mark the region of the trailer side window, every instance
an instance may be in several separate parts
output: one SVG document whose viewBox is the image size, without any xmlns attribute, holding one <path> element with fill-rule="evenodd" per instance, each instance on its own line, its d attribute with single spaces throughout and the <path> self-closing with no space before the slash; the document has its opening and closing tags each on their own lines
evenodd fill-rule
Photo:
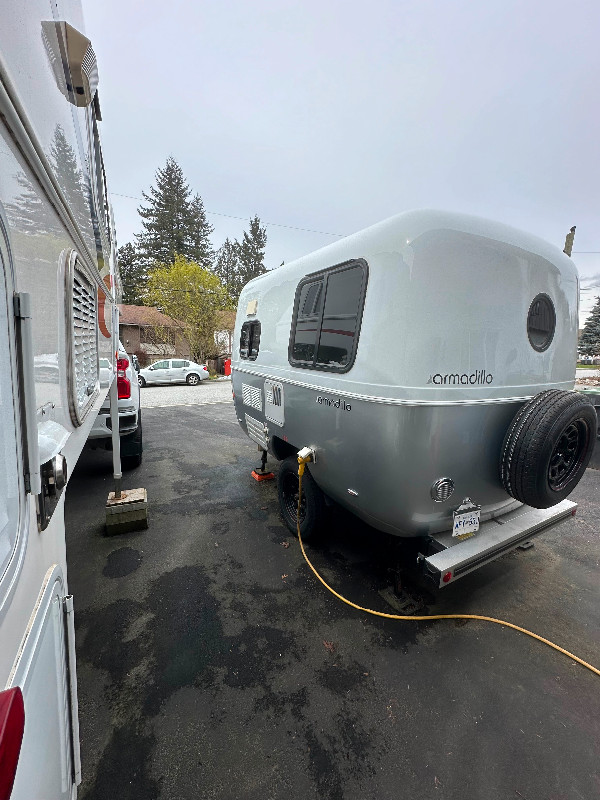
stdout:
<svg viewBox="0 0 600 800">
<path fill-rule="evenodd" d="M 292 351 L 292 361 L 301 362 L 303 366 L 311 366 L 314 362 L 315 352 L 318 339 L 318 329 L 320 320 L 322 300 L 324 285 L 324 279 L 307 283 L 301 286 L 299 299 L 294 341 Z"/>
<path fill-rule="evenodd" d="M 240 359 L 256 360 L 259 352 L 261 329 L 261 325 L 258 320 L 243 322 L 240 339 Z"/>
<path fill-rule="evenodd" d="M 359 330 L 366 283 L 366 264 L 362 262 L 352 262 L 306 279 L 298 286 L 290 342 L 289 361 L 295 366 L 339 372 L 344 372 L 350 369 L 354 360 Z"/>
</svg>

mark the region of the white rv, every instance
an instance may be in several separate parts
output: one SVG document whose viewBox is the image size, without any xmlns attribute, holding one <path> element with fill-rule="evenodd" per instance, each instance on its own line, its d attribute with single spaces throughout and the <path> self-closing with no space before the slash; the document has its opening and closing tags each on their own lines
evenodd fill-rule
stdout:
<svg viewBox="0 0 600 800">
<path fill-rule="evenodd" d="M 100 115 L 95 54 L 84 32 L 81 8 L 75 0 L 21 2 L 6 0 L 2 5 L 0 34 L 0 492 L 0 783 L 2 800 L 10 795 L 15 800 L 75 798 L 80 777 L 73 612 L 66 571 L 64 516 L 65 488 L 109 387 L 100 383 L 99 359 L 114 363 L 113 309 L 119 281 L 115 268 L 115 238 L 107 194 L 98 129 Z"/>
<path fill-rule="evenodd" d="M 307 537 L 319 526 L 326 497 L 335 500 L 375 528 L 404 537 L 421 537 L 420 561 L 425 572 L 443 586 L 521 543 L 575 512 L 575 504 L 566 499 L 583 474 L 594 445 L 597 423 L 593 407 L 573 390 L 578 320 L 578 275 L 572 260 L 550 244 L 520 231 L 482 219 L 430 210 L 401 214 L 251 281 L 241 292 L 234 335 L 233 386 L 237 416 L 242 427 L 262 450 L 281 460 L 278 481 L 282 518 L 295 532 L 298 489 L 296 453 L 307 446 L 313 453 L 309 476 L 304 482 L 301 533 Z"/>
</svg>

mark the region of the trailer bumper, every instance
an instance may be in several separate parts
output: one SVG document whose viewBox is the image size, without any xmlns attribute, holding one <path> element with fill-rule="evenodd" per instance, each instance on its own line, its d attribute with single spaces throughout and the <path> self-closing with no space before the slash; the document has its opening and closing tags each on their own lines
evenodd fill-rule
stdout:
<svg viewBox="0 0 600 800">
<path fill-rule="evenodd" d="M 453 537 L 450 531 L 432 536 L 432 546 L 440 549 L 432 555 L 420 558 L 427 574 L 437 582 L 439 587 L 445 586 L 528 541 L 567 518 L 574 515 L 578 505 L 568 499 L 548 509 L 537 509 L 527 506 L 523 506 L 499 518 L 484 522 L 475 535 L 468 539 L 460 541 Z"/>
</svg>

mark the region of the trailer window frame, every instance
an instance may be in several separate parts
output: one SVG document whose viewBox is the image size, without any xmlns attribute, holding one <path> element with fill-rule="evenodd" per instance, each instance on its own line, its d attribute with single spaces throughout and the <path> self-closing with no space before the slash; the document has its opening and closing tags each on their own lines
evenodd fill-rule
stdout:
<svg viewBox="0 0 600 800">
<path fill-rule="evenodd" d="M 18 583 L 18 578 L 22 571 L 30 532 L 27 510 L 26 489 L 24 479 L 26 442 L 24 435 L 26 423 L 22 399 L 23 387 L 19 368 L 20 358 L 14 314 L 10 300 L 15 290 L 14 264 L 8 236 L 8 225 L 0 206 L 0 291 L 3 295 L 1 314 L 3 334 L 6 338 L 3 349 L 6 370 L 3 371 L 4 416 L 0 440 L 4 439 L 3 446 L 6 477 L 10 473 L 10 484 L 14 494 L 6 492 L 7 508 L 10 501 L 13 505 L 6 513 L 7 520 L 0 530 L 0 621 L 5 614 Z M 9 535 L 11 526 L 15 536 Z M 15 378 L 8 383 L 9 375 Z M 6 447 L 9 437 L 11 443 Z"/>
<path fill-rule="evenodd" d="M 363 258 L 350 260 L 305 276 L 299 283 L 296 289 L 288 349 L 288 360 L 291 366 L 318 371 L 338 373 L 346 373 L 351 369 L 355 361 L 360 335 L 368 277 L 368 264 Z M 335 315 L 330 318 L 344 320 L 355 320 L 355 327 L 348 362 L 344 364 L 319 363 L 318 357 L 323 329 L 323 320 L 331 317 L 326 314 L 327 295 L 328 287 L 331 276 L 359 267 L 362 271 L 362 280 L 356 313 Z M 294 348 L 298 323 L 304 320 L 316 322 L 316 335 L 312 360 L 294 358 Z M 318 313 L 311 315 L 302 315 L 300 307 L 300 301 L 304 287 L 322 281 L 322 288 L 319 295 Z M 308 292 L 305 298 L 305 305 L 308 298 Z"/>
</svg>

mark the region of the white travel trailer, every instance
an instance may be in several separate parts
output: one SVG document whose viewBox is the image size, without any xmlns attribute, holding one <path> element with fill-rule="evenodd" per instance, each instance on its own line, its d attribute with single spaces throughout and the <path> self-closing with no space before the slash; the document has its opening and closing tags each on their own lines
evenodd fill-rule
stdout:
<svg viewBox="0 0 600 800">
<path fill-rule="evenodd" d="M 419 562 L 439 586 L 451 582 L 575 512 L 576 505 L 566 499 L 583 474 L 593 448 L 597 424 L 594 408 L 573 389 L 578 317 L 578 275 L 572 259 L 544 241 L 504 225 L 452 213 L 417 211 L 401 214 L 252 280 L 241 292 L 234 335 L 233 386 L 237 416 L 242 428 L 263 449 L 282 461 L 277 478 L 282 519 L 295 532 L 298 488 L 296 453 L 307 446 L 313 454 L 309 477 L 303 482 L 302 533 L 308 537 L 318 525 L 325 497 L 331 498 L 377 529 L 405 537 L 421 537 Z"/>
<path fill-rule="evenodd" d="M 115 238 L 107 195 L 98 130 L 100 115 L 95 54 L 84 33 L 81 6 L 74 0 L 20 2 L 4 0 L 0 28 L 0 450 L 0 791 L 0 800 L 75 798 L 80 777 L 73 613 L 66 572 L 64 514 L 64 490 L 109 388 L 99 382 L 99 358 L 114 360 L 117 339 L 113 337 L 114 301 L 119 279 L 115 271 Z"/>
</svg>

